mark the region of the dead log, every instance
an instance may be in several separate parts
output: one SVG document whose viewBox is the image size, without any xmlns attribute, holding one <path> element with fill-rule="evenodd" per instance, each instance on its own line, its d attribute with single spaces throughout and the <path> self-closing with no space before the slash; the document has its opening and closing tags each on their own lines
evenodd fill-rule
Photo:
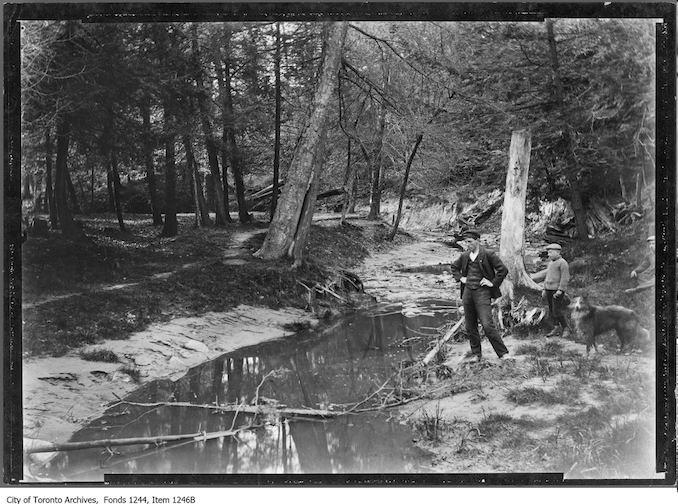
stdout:
<svg viewBox="0 0 678 504">
<path fill-rule="evenodd" d="M 328 418 L 342 415 L 343 411 L 335 411 L 304 408 L 296 408 L 278 407 L 263 405 L 225 404 L 226 405 L 204 404 L 199 404 L 184 402 L 170 402 L 140 403 L 136 402 L 120 401 L 118 404 L 146 407 L 181 407 L 209 409 L 222 412 L 235 412 L 249 414 L 288 417 L 315 417 Z"/>
<path fill-rule="evenodd" d="M 71 442 L 56 444 L 48 443 L 25 450 L 26 454 L 79 450 L 104 447 L 145 444 L 157 444 L 185 440 L 190 440 L 201 441 L 223 437 L 234 436 L 245 429 L 241 429 L 211 432 L 202 432 L 191 434 L 185 434 L 115 439 L 108 439 L 78 442 Z"/>
<path fill-rule="evenodd" d="M 428 365 L 432 359 L 436 356 L 442 347 L 460 328 L 464 321 L 463 317 L 453 325 L 447 332 L 444 337 L 440 339 L 432 350 L 426 355 L 422 361 L 421 360 L 422 365 Z"/>
</svg>

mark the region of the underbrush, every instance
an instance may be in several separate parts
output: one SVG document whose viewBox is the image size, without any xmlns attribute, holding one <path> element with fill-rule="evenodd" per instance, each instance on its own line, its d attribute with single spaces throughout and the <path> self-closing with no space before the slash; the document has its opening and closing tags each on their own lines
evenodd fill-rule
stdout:
<svg viewBox="0 0 678 504">
<path fill-rule="evenodd" d="M 109 350 L 105 349 L 99 349 L 101 350 L 83 351 L 80 352 L 80 357 L 84 360 L 88 361 L 105 362 L 110 362 L 112 363 L 119 362 L 118 356 L 113 352 Z"/>
</svg>

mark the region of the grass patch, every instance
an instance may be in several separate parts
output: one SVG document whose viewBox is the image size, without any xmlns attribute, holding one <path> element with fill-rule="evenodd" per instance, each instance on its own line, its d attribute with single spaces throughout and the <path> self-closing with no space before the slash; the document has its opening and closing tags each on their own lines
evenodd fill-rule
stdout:
<svg viewBox="0 0 678 504">
<path fill-rule="evenodd" d="M 119 362 L 118 356 L 113 352 L 104 348 L 99 350 L 85 351 L 81 351 L 80 355 L 82 359 L 88 361 L 109 362 L 114 363 Z"/>
<path fill-rule="evenodd" d="M 426 440 L 434 443 L 440 441 L 444 429 L 445 423 L 443 419 L 443 411 L 440 407 L 440 403 L 437 403 L 435 410 L 431 413 L 424 409 L 420 418 L 415 421 L 414 426 L 417 432 Z"/>
<path fill-rule="evenodd" d="M 539 349 L 537 345 L 529 344 L 523 344 L 513 351 L 515 355 L 536 355 L 539 353 Z"/>
<path fill-rule="evenodd" d="M 547 341 L 544 345 L 541 350 L 541 354 L 546 357 L 556 357 L 562 354 L 563 346 L 560 342 L 554 341 Z"/>
<path fill-rule="evenodd" d="M 119 373 L 120 372 L 129 376 L 135 383 L 139 383 L 141 379 L 141 374 L 139 370 L 136 366 L 129 365 L 125 365 L 119 369 Z"/>
<path fill-rule="evenodd" d="M 552 375 L 554 371 L 552 363 L 549 359 L 538 354 L 530 357 L 528 360 L 530 367 L 530 372 L 532 376 L 539 376 L 543 382 L 546 382 L 548 378 Z"/>
<path fill-rule="evenodd" d="M 506 396 L 508 400 L 519 405 L 538 403 L 549 405 L 562 404 L 572 404 L 579 398 L 580 390 L 580 386 L 578 382 L 570 378 L 565 378 L 557 382 L 553 390 L 547 390 L 535 387 L 530 387 L 514 388 L 509 390 Z"/>
</svg>

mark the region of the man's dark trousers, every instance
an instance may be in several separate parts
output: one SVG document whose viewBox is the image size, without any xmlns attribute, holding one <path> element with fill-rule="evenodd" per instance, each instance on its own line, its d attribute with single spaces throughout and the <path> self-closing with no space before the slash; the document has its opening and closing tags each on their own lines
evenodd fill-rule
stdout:
<svg viewBox="0 0 678 504">
<path fill-rule="evenodd" d="M 559 325 L 564 329 L 569 327 L 565 315 L 566 306 L 567 304 L 565 295 L 561 294 L 559 297 L 555 297 L 556 290 L 551 290 L 545 289 L 549 312 L 554 328 L 555 328 Z"/>
<path fill-rule="evenodd" d="M 466 331 L 469 337 L 471 352 L 475 355 L 481 355 L 481 349 L 480 336 L 478 330 L 478 322 L 479 320 L 488 339 L 496 353 L 500 357 L 508 353 L 508 351 L 492 320 L 491 309 L 491 302 L 490 289 L 481 285 L 478 289 L 465 288 L 462 298 L 462 302 L 464 310 L 465 323 Z"/>
</svg>

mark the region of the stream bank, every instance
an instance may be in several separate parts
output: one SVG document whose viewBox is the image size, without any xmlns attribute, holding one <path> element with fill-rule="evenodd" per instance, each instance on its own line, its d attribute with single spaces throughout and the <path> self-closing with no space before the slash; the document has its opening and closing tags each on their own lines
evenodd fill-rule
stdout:
<svg viewBox="0 0 678 504">
<path fill-rule="evenodd" d="M 582 344 L 560 338 L 546 340 L 539 329 L 505 336 L 505 340 L 516 360 L 500 362 L 488 354 L 482 364 L 473 366 L 461 361 L 468 347 L 464 341 L 450 342 L 424 377 L 434 385 L 428 397 L 414 401 L 393 413 L 415 433 L 416 443 L 433 456 L 422 472 L 463 472 L 563 472 L 569 477 L 655 477 L 651 450 L 654 431 L 654 367 L 651 353 L 638 351 L 619 356 L 606 342 L 600 354 L 585 357 Z M 303 326 L 311 322 L 307 312 L 286 309 L 281 311 L 241 306 L 232 311 L 161 324 L 125 341 L 107 341 L 120 355 L 133 358 L 142 382 L 162 377 L 177 381 L 190 367 L 236 348 L 293 334 L 285 323 L 296 322 Z M 24 393 L 26 414 L 28 437 L 53 440 L 63 439 L 103 412 L 106 405 L 138 387 L 130 375 L 118 372 L 119 364 L 87 363 L 72 355 L 49 362 L 44 359 L 26 360 Z M 381 247 L 355 269 L 369 293 L 382 302 L 402 302 L 402 316 L 422 316 L 418 308 L 426 298 L 453 305 L 458 302 L 457 285 L 444 267 L 459 253 L 441 244 L 442 233 L 427 232 L 399 242 L 393 247 Z M 610 469 L 608 460 L 623 461 Z M 50 401 L 48 410 L 42 402 Z"/>
</svg>

